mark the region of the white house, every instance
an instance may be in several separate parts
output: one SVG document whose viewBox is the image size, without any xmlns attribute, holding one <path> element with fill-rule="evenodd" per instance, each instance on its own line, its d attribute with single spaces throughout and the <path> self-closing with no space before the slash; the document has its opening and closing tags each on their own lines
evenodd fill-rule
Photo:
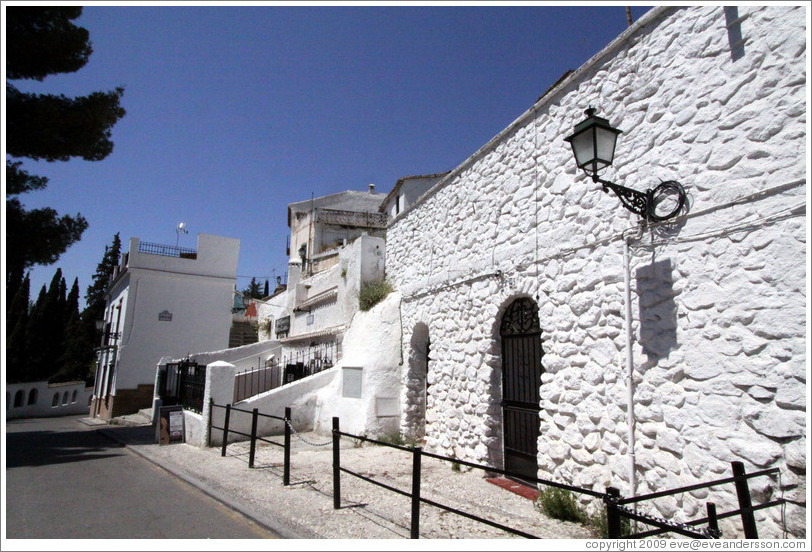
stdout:
<svg viewBox="0 0 812 552">
<path fill-rule="evenodd" d="M 386 213 L 390 220 L 398 217 L 401 212 L 405 211 L 408 206 L 415 202 L 425 193 L 449 173 L 438 173 L 437 174 L 410 176 L 399 179 L 393 188 L 387 195 L 379 209 L 381 213 Z"/>
<path fill-rule="evenodd" d="M 282 362 L 286 365 L 316 363 L 333 365 L 341 356 L 341 339 L 358 309 L 358 295 L 361 285 L 384 279 L 385 232 L 387 217 L 378 211 L 387 194 L 376 193 L 370 184 L 368 192 L 348 191 L 290 204 L 288 208 L 288 223 L 291 232 L 289 269 L 286 290 L 271 297 L 259 306 L 259 324 L 265 337 L 278 340 L 284 345 Z"/>
<path fill-rule="evenodd" d="M 782 478 L 750 482 L 760 499 L 788 498 L 785 519 L 780 508 L 759 511 L 761 536 L 805 535 L 807 427 L 807 219 L 807 9 L 799 6 L 749 6 L 656 7 L 575 72 L 567 76 L 510 125 L 394 218 L 387 230 L 386 272 L 402 296 L 402 432 L 426 438 L 427 449 L 599 491 L 614 485 L 627 497 L 731 475 L 730 461 L 743 461 L 748 471 L 777 466 Z M 599 177 L 643 192 L 674 180 L 687 189 L 688 203 L 673 220 L 649 221 L 623 207 L 618 196 L 578 171 L 568 138 L 590 105 L 614 127 L 622 129 L 614 161 Z M 704 495 L 687 493 L 655 501 L 653 513 L 678 521 L 700 517 Z M 719 504 L 736 501 L 727 494 Z"/>
<path fill-rule="evenodd" d="M 100 352 L 90 416 L 108 419 L 152 406 L 155 366 L 162 357 L 181 357 L 192 351 L 225 349 L 228 345 L 240 240 L 198 233 L 197 249 L 189 249 L 143 242 L 131 237 L 129 252 L 122 255 L 122 262 L 113 275 L 104 317 L 104 340 Z"/>
</svg>

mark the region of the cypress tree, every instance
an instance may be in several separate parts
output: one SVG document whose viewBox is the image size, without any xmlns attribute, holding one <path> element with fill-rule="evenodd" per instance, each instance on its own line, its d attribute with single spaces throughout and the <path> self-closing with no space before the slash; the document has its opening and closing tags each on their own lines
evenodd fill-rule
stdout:
<svg viewBox="0 0 812 552">
<path fill-rule="evenodd" d="M 7 365 L 6 378 L 7 383 L 22 382 L 24 375 L 24 368 L 27 360 L 26 347 L 26 330 L 29 318 L 30 304 L 30 278 L 27 273 L 16 293 L 7 312 L 6 323 L 7 332 L 6 351 L 6 361 Z"/>
<path fill-rule="evenodd" d="M 25 333 L 25 362 L 21 372 L 21 381 L 27 382 L 40 380 L 40 374 L 43 370 L 44 359 L 43 350 L 44 346 L 43 339 L 47 332 L 45 318 L 45 305 L 48 298 L 47 287 L 43 285 L 34 304 L 31 309 L 26 326 Z"/>
<path fill-rule="evenodd" d="M 105 246 L 105 252 L 92 278 L 92 282 L 87 289 L 85 296 L 86 306 L 81 316 L 81 321 L 83 329 L 83 335 L 87 346 L 92 350 L 100 345 L 102 332 L 96 328 L 96 321 L 103 319 L 106 302 L 106 295 L 109 289 L 110 278 L 118 265 L 121 254 L 121 241 L 119 233 L 115 233 L 111 246 Z M 95 356 L 92 355 L 87 358 L 91 364 Z"/>
<path fill-rule="evenodd" d="M 51 378 L 50 382 L 59 382 L 80 380 L 84 381 L 88 380 L 93 357 L 93 345 L 88 343 L 88 338 L 85 334 L 84 328 L 78 306 L 79 292 L 78 277 L 74 282 L 70 292 L 67 297 L 64 351 L 58 362 L 59 371 Z"/>
</svg>

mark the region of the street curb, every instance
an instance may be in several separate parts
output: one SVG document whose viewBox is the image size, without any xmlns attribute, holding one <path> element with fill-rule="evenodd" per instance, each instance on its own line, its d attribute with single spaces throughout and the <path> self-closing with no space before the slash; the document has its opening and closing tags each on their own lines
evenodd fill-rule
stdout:
<svg viewBox="0 0 812 552">
<path fill-rule="evenodd" d="M 170 474 L 184 481 L 225 506 L 237 512 L 271 532 L 275 533 L 282 539 L 319 539 L 324 538 L 312 530 L 292 522 L 283 522 L 277 519 L 259 515 L 243 506 L 232 501 L 221 492 L 185 474 L 174 471 L 170 468 L 158 462 L 147 454 L 131 446 L 124 440 L 118 438 L 113 431 L 107 428 L 99 428 L 101 433 L 125 447 L 129 450 Z"/>
</svg>

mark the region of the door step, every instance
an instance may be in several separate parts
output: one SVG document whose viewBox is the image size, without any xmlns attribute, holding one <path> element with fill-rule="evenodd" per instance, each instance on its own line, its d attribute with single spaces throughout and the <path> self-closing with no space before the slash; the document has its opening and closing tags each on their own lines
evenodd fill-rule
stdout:
<svg viewBox="0 0 812 552">
<path fill-rule="evenodd" d="M 523 484 L 513 480 L 501 477 L 486 478 L 488 482 L 528 499 L 534 501 L 538 500 L 539 492 L 537 489 L 526 484 Z"/>
</svg>

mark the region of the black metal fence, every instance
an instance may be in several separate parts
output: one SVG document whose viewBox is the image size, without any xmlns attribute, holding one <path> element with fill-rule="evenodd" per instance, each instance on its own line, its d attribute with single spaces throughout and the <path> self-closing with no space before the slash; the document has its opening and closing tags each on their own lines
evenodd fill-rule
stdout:
<svg viewBox="0 0 812 552">
<path fill-rule="evenodd" d="M 193 249 L 167 245 L 145 242 L 139 242 L 138 252 L 141 253 L 156 255 L 182 258 L 193 259 L 197 259 L 197 251 Z"/>
<path fill-rule="evenodd" d="M 253 468 L 255 463 L 256 443 L 260 441 L 282 447 L 283 451 L 283 485 L 288 486 L 290 482 L 290 469 L 291 407 L 285 408 L 283 417 L 259 413 L 257 407 L 250 410 L 241 409 L 234 407 L 230 404 L 224 405 L 219 405 L 211 401 L 210 408 L 209 424 L 207 430 L 207 444 L 211 444 L 211 433 L 213 429 L 222 430 L 221 456 L 226 456 L 229 433 L 250 438 L 249 459 L 249 468 Z M 257 430 L 259 416 L 282 421 L 284 425 L 283 444 L 257 435 Z M 251 433 L 249 434 L 235 430 L 230 427 L 232 412 L 251 414 Z M 212 424 L 214 408 L 225 408 L 224 422 L 223 426 L 216 426 Z"/>
<path fill-rule="evenodd" d="M 250 369 L 237 373 L 235 377 L 233 402 L 235 403 L 251 397 L 279 387 L 283 384 L 283 367 L 278 365 L 273 365 L 254 369 Z"/>
<path fill-rule="evenodd" d="M 337 345 L 336 341 L 328 341 L 320 343 L 313 343 L 308 347 L 291 353 L 285 356 L 283 363 L 285 367 L 284 376 L 284 383 L 286 384 L 316 374 L 333 366 L 337 355 Z"/>
<path fill-rule="evenodd" d="M 745 538 L 757 539 L 758 535 L 754 511 L 784 504 L 784 499 L 773 500 L 753 506 L 748 484 L 748 479 L 780 473 L 778 467 L 746 474 L 742 462 L 732 462 L 733 477 L 627 498 L 622 497 L 617 488 L 611 487 L 604 493 L 516 473 L 501 469 L 423 451 L 421 447 L 409 447 L 387 443 L 359 435 L 341 432 L 339 418 L 332 417 L 332 453 L 333 509 L 341 509 L 341 476 L 342 472 L 411 499 L 410 538 L 419 538 L 421 504 L 432 506 L 525 538 L 539 538 L 524 531 L 495 522 L 421 496 L 421 473 L 423 456 L 491 473 L 498 474 L 601 499 L 605 503 L 608 538 L 643 538 L 668 533 L 675 533 L 692 538 L 713 539 L 721 537 L 717 520 L 737 516 L 741 517 Z M 257 440 L 282 447 L 284 451 L 283 485 L 290 486 L 291 408 L 286 406 L 283 417 L 260 413 L 256 407 L 251 410 L 237 408 L 229 404 L 220 406 L 211 401 L 207 440 L 210 445 L 212 430 L 222 430 L 221 456 L 226 456 L 229 434 L 239 435 L 250 439 L 249 468 L 254 468 Z M 412 478 L 410 491 L 396 488 L 341 466 L 340 437 L 345 437 L 406 452 L 412 455 Z M 714 502 L 706 502 L 707 514 L 704 518 L 678 523 L 639 512 L 629 505 L 692 491 L 733 483 L 740 508 L 718 514 Z M 284 442 L 282 443 L 258 436 L 258 420 L 260 416 L 282 421 L 284 425 Z M 240 432 L 230 427 L 232 412 L 251 415 L 251 433 Z M 655 527 L 655 529 L 623 535 L 622 524 L 624 518 Z M 225 409 L 223 427 L 212 424 L 214 408 Z"/>
<path fill-rule="evenodd" d="M 773 468 L 746 474 L 743 462 L 731 462 L 732 477 L 697 484 L 623 499 L 616 488 L 609 487 L 605 498 L 609 538 L 644 538 L 671 532 L 694 538 L 704 539 L 717 538 L 721 536 L 718 526 L 718 519 L 741 516 L 744 534 L 746 539 L 758 539 L 758 532 L 753 512 L 762 509 L 785 504 L 785 499 L 777 499 L 753 506 L 748 481 L 752 478 L 772 475 L 779 473 L 779 468 Z M 682 523 L 676 523 L 653 516 L 642 514 L 627 505 L 697 490 L 719 486 L 727 484 L 734 484 L 739 507 L 735 510 L 717 514 L 715 502 L 706 502 L 707 517 Z M 656 529 L 626 535 L 622 535 L 622 517 L 656 527 Z M 699 527 L 708 524 L 704 530 Z"/>
<path fill-rule="evenodd" d="M 158 374 L 158 394 L 164 406 L 181 405 L 184 409 L 200 413 L 202 412 L 205 392 L 206 366 L 197 364 L 188 359 L 177 363 L 168 363 Z"/>
<path fill-rule="evenodd" d="M 746 539 L 758 539 L 754 511 L 784 504 L 784 499 L 770 501 L 756 506 L 752 506 L 747 479 L 779 473 L 777 468 L 746 474 L 742 462 L 732 462 L 734 477 L 628 498 L 621 497 L 617 488 L 610 487 L 603 493 L 508 471 L 422 451 L 421 447 L 405 447 L 339 431 L 339 418 L 333 417 L 333 507 L 338 510 L 341 506 L 341 477 L 342 472 L 394 492 L 411 498 L 411 519 L 410 536 L 414 539 L 419 538 L 420 505 L 424 503 L 468 518 L 525 538 L 539 538 L 525 532 L 485 519 L 464 511 L 421 497 L 420 486 L 422 457 L 428 457 L 531 482 L 562 489 L 575 493 L 602 499 L 606 506 L 608 538 L 643 538 L 665 533 L 674 533 L 698 539 L 713 539 L 721 536 L 718 526 L 719 519 L 740 515 Z M 411 492 L 395 488 L 341 466 L 339 444 L 341 436 L 392 448 L 411 453 L 413 460 Z M 711 502 L 706 503 L 708 514 L 705 518 L 679 523 L 639 513 L 625 505 L 730 483 L 735 484 L 740 509 L 717 514 L 715 504 Z M 623 517 L 657 527 L 653 530 L 623 535 L 621 521 Z"/>
<path fill-rule="evenodd" d="M 422 457 L 428 457 L 492 473 L 518 478 L 603 499 L 603 493 L 546 480 L 534 478 L 529 478 L 525 475 L 449 457 L 426 452 L 420 447 L 408 447 L 382 442 L 362 436 L 341 432 L 338 417 L 332 419 L 333 449 L 333 507 L 338 510 L 341 506 L 341 480 L 340 476 L 342 472 L 397 493 L 411 498 L 411 513 L 410 536 L 413 540 L 419 538 L 420 504 L 426 504 L 468 518 L 515 535 L 527 538 L 540 538 L 523 531 L 480 517 L 468 512 L 439 503 L 421 496 L 421 473 Z M 341 466 L 339 445 L 341 436 L 392 448 L 412 454 L 412 483 L 410 492 L 392 487 Z"/>
</svg>

